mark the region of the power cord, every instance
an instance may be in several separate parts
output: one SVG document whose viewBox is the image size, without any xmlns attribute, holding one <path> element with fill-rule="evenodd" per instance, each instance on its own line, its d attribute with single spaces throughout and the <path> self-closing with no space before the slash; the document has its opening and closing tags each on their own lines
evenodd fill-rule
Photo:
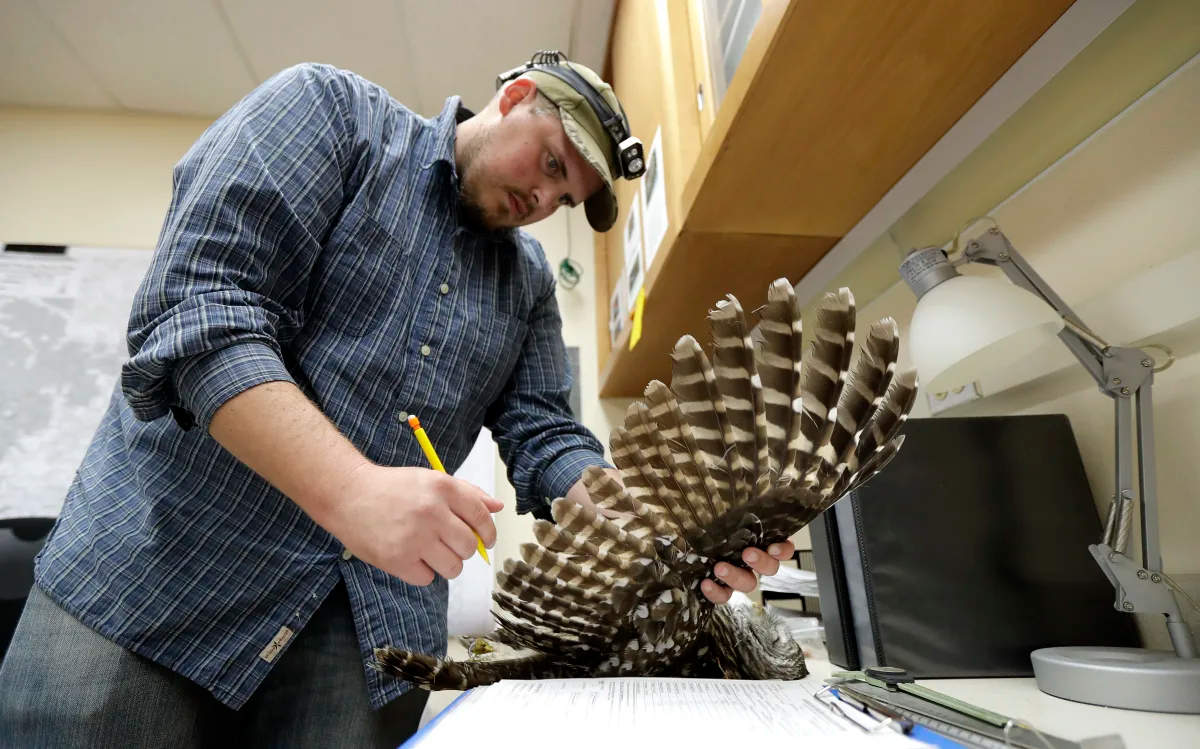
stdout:
<svg viewBox="0 0 1200 749">
<path fill-rule="evenodd" d="M 570 244 L 568 241 L 567 255 L 565 259 L 560 263 L 558 276 L 562 286 L 569 290 L 574 289 L 578 284 L 582 277 L 584 270 L 582 266 L 571 258 L 571 249 Z"/>
</svg>

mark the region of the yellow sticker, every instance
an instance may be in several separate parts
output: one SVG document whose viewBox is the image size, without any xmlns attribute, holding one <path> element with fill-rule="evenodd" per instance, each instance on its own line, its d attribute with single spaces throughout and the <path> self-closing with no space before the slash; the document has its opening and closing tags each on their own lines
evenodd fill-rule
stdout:
<svg viewBox="0 0 1200 749">
<path fill-rule="evenodd" d="M 642 331 L 643 316 L 645 297 L 644 288 L 639 290 L 634 307 L 631 333 L 629 341 L 629 348 L 631 351 L 640 339 Z"/>
</svg>

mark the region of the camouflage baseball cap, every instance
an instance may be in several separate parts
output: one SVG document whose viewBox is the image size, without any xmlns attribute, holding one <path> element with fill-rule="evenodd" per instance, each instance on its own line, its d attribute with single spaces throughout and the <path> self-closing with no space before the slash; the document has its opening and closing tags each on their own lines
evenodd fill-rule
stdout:
<svg viewBox="0 0 1200 749">
<path fill-rule="evenodd" d="M 528 77 L 535 82 L 539 91 L 558 106 L 565 132 L 578 151 L 600 176 L 603 184 L 602 188 L 585 201 L 585 213 L 591 227 L 599 232 L 606 232 L 615 224 L 618 213 L 618 205 L 613 185 L 614 175 L 621 175 L 621 165 L 613 161 L 615 148 L 611 135 L 604 128 L 599 117 L 583 95 L 563 79 L 534 67 L 522 73 L 522 77 Z M 577 63 L 562 61 L 561 65 L 568 66 L 592 86 L 614 112 L 621 114 L 622 108 L 612 88 L 590 69 Z"/>
</svg>

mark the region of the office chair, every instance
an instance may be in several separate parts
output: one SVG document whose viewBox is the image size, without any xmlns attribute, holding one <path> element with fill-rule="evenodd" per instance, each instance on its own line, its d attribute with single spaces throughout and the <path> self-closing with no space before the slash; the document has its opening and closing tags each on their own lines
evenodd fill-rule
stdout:
<svg viewBox="0 0 1200 749">
<path fill-rule="evenodd" d="M 34 559 L 44 544 L 55 522 L 55 518 L 36 517 L 0 519 L 0 662 L 4 657 L 34 581 Z"/>
</svg>

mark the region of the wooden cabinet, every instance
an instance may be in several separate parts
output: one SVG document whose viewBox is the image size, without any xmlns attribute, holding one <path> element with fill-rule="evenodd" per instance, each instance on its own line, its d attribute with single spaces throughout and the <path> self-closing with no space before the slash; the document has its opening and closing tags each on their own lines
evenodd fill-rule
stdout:
<svg viewBox="0 0 1200 749">
<path fill-rule="evenodd" d="M 744 56 L 750 39 L 763 13 L 765 0 L 689 0 L 688 8 L 690 39 L 695 79 L 697 109 L 699 113 L 702 139 L 711 130 L 716 112 L 725 99 L 729 86 Z M 779 10 L 769 7 L 771 3 L 767 0 L 767 10 Z M 775 22 L 776 18 L 769 17 L 767 23 Z"/>
<path fill-rule="evenodd" d="M 706 312 L 728 292 L 753 309 L 761 301 L 769 283 L 777 277 L 800 279 L 973 104 L 1071 4 L 1069 0 L 671 0 L 617 0 L 607 76 L 623 102 L 634 132 L 649 147 L 660 132 L 668 229 L 644 277 L 645 305 L 641 339 L 629 349 L 629 325 L 610 348 L 608 330 L 611 294 L 624 279 L 626 219 L 646 180 L 617 182 L 621 215 L 615 228 L 596 239 L 598 316 L 603 321 L 600 357 L 601 396 L 637 397 L 652 378 L 669 381 L 671 347 L 685 332 L 707 340 Z"/>
<path fill-rule="evenodd" d="M 688 14 L 684 10 L 685 0 L 667 3 L 650 0 L 618 0 L 614 19 L 610 53 L 611 66 L 605 79 L 627 81 L 618 94 L 635 135 L 641 138 L 647 150 L 652 146 L 656 133 L 660 133 L 668 229 L 660 244 L 664 248 L 671 245 L 682 224 L 682 198 L 685 178 L 698 156 L 701 140 L 699 113 L 692 95 L 695 85 Z M 616 186 L 619 208 L 618 224 L 602 239 L 597 238 L 597 282 L 604 310 L 603 319 L 609 320 L 609 303 L 618 284 L 629 285 L 631 279 L 622 277 L 626 257 L 623 233 L 635 199 L 641 202 L 645 179 L 633 181 L 618 180 Z M 641 269 L 644 286 L 657 270 L 657 257 L 655 266 Z M 605 358 L 605 345 L 610 341 L 605 324 L 600 357 Z M 634 301 L 627 293 L 627 309 Z M 625 336 L 630 331 L 627 318 Z"/>
</svg>

